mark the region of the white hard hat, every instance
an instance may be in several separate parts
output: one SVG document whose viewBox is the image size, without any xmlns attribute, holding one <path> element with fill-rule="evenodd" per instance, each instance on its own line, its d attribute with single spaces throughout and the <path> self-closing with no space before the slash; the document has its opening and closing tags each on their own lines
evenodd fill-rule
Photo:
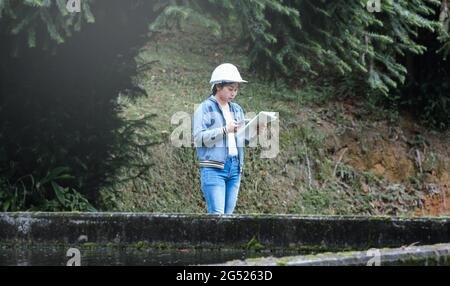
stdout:
<svg viewBox="0 0 450 286">
<path fill-rule="evenodd" d="M 215 84 L 230 82 L 228 83 L 247 83 L 247 81 L 243 80 L 236 66 L 232 65 L 234 64 L 225 63 L 218 66 L 213 72 L 211 77 L 210 84 L 212 84 L 212 90 Z"/>
</svg>

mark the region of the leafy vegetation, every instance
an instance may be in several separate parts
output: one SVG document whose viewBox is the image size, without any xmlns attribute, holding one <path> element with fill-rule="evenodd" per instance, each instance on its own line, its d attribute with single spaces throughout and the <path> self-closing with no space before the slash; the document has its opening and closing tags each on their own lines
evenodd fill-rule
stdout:
<svg viewBox="0 0 450 286">
<path fill-rule="evenodd" d="M 437 150 L 429 152 L 428 133 L 422 130 L 422 144 L 411 143 L 418 134 L 403 134 L 400 125 L 404 111 L 428 125 L 445 132 L 450 124 L 449 66 L 445 59 L 450 51 L 448 0 L 382 1 L 382 13 L 370 13 L 366 8 L 367 1 L 322 0 L 194 1 L 187 0 L 159 1 L 82 1 L 81 13 L 67 13 L 65 0 L 0 0 L 0 205 L 1 210 L 91 210 L 98 209 L 167 212 L 203 212 L 204 206 L 198 183 L 194 149 L 168 147 L 171 130 L 171 116 L 179 111 L 190 113 L 207 95 L 207 81 L 212 67 L 224 62 L 235 62 L 253 82 L 241 90 L 238 101 L 247 111 L 276 110 L 282 115 L 281 146 L 282 152 L 276 161 L 260 161 L 260 149 L 249 150 L 238 212 L 320 213 L 335 214 L 402 214 L 420 206 L 420 200 L 429 188 L 427 177 L 448 171 L 447 153 Z M 372 162 L 368 154 L 378 148 L 361 134 L 368 135 L 369 126 L 383 126 L 385 120 L 389 130 L 379 134 L 420 156 L 408 154 L 410 180 L 392 181 L 379 166 L 376 176 L 371 168 L 381 162 Z M 343 138 L 352 138 L 362 145 L 357 155 L 367 162 L 367 166 L 357 166 L 343 151 L 350 142 L 338 143 Z M 355 112 L 349 111 L 348 102 L 352 102 Z"/>
<path fill-rule="evenodd" d="M 117 211 L 184 212 L 193 213 L 204 212 L 205 208 L 200 188 L 194 150 L 190 148 L 177 148 L 171 145 L 170 134 L 182 122 L 171 123 L 171 116 L 179 112 L 192 113 L 195 106 L 208 96 L 208 80 L 211 68 L 220 62 L 228 61 L 238 64 L 251 81 L 248 85 L 241 86 L 237 102 L 248 112 L 264 110 L 275 110 L 280 112 L 280 153 L 275 159 L 267 160 L 260 158 L 261 148 L 248 148 L 237 213 L 274 213 L 364 215 L 402 215 L 411 214 L 422 206 L 422 201 L 427 192 L 427 183 L 419 174 L 419 168 L 411 173 L 411 181 L 407 174 L 399 180 L 393 181 L 375 173 L 368 157 L 378 149 L 378 142 L 369 137 L 389 136 L 388 130 L 373 128 L 377 124 L 381 126 L 394 126 L 379 109 L 367 110 L 367 106 L 362 103 L 354 115 L 350 116 L 348 108 L 341 103 L 332 84 L 322 86 L 308 85 L 294 90 L 283 82 L 274 82 L 255 77 L 248 73 L 248 64 L 238 40 L 223 41 L 208 34 L 198 24 L 179 33 L 175 32 L 157 37 L 142 50 L 137 59 L 141 64 L 152 63 L 151 67 L 138 75 L 136 82 L 148 91 L 149 97 L 123 101 L 123 118 L 139 118 L 151 113 L 159 113 L 152 123 L 160 128 L 147 135 L 160 138 L 161 143 L 151 147 L 145 162 L 151 166 L 140 178 L 112 187 L 121 190 L 116 192 Z M 435 163 L 429 172 L 442 172 L 448 168 L 448 157 L 435 149 L 435 159 L 441 166 Z M 347 140 L 354 139 L 366 155 L 355 154 L 355 147 L 349 148 Z M 353 162 L 359 155 L 370 166 L 366 168 L 355 166 Z M 412 144 L 421 138 L 413 134 L 406 139 Z M 399 137 L 393 145 L 404 145 L 403 137 Z M 417 144 L 411 146 L 419 149 L 432 148 Z M 111 193 L 111 189 L 104 189 L 102 193 Z M 425 131 L 423 138 L 430 135 Z"/>
<path fill-rule="evenodd" d="M 413 79 L 407 82 L 408 74 L 420 72 L 404 61 L 418 55 L 425 59 L 432 57 L 434 62 L 447 66 L 444 61 L 449 51 L 449 20 L 447 0 L 382 1 L 382 13 L 374 13 L 366 9 L 367 0 L 349 1 L 344 0 L 316 1 L 307 0 L 295 1 L 273 1 L 269 0 L 253 1 L 210 1 L 195 1 L 176 1 L 161 13 L 151 28 L 156 29 L 180 27 L 185 20 L 195 16 L 195 21 L 210 29 L 213 34 L 226 34 L 234 32 L 248 47 L 249 60 L 253 70 L 269 75 L 271 79 L 278 77 L 297 85 L 307 78 L 318 81 L 339 75 L 348 80 L 334 83 L 341 88 L 357 89 L 361 93 L 365 92 L 370 96 L 374 94 L 381 98 L 388 97 L 395 98 L 396 90 L 406 84 L 416 84 Z M 449 124 L 448 108 L 441 110 L 438 106 L 448 107 L 448 67 L 438 71 L 422 74 L 431 76 L 428 80 L 420 81 L 420 91 L 413 94 L 408 92 L 407 101 L 415 103 L 414 107 L 420 111 L 425 111 L 425 118 L 430 118 L 431 125 L 445 129 Z M 425 93 L 437 94 L 431 99 L 425 99 Z M 433 33 L 425 42 L 420 39 L 428 33 Z M 440 56 L 424 55 L 427 50 L 431 54 L 438 52 Z M 430 90 L 427 83 L 437 86 L 435 90 Z M 435 83 L 431 78 L 439 78 Z M 358 79 L 352 82 L 349 78 Z"/>
</svg>

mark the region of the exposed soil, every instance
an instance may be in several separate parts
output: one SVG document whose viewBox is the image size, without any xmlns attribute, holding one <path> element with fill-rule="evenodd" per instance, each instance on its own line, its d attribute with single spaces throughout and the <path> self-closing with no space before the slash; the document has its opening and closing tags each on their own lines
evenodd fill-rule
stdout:
<svg viewBox="0 0 450 286">
<path fill-rule="evenodd" d="M 421 207 L 416 211 L 416 215 L 431 215 L 435 216 L 444 215 L 450 215 L 450 175 L 449 169 L 450 139 L 443 134 L 435 133 L 415 124 L 413 119 L 404 114 L 396 126 L 390 126 L 387 122 L 377 121 L 370 125 L 360 126 L 361 121 L 357 121 L 359 107 L 346 103 L 343 107 L 343 117 L 346 122 L 350 122 L 344 132 L 338 137 L 332 135 L 338 126 L 331 122 L 330 126 L 322 125 L 331 136 L 327 140 L 337 150 L 345 150 L 343 161 L 359 171 L 370 171 L 379 177 L 383 177 L 393 183 L 404 184 L 410 183 L 412 179 L 420 177 L 424 187 L 425 196 Z M 337 152 L 338 155 L 344 152 Z"/>
<path fill-rule="evenodd" d="M 417 216 L 435 216 L 450 215 L 450 194 L 447 187 L 447 192 L 443 192 L 439 194 L 431 195 L 426 197 L 423 207 L 417 210 L 416 213 Z"/>
</svg>

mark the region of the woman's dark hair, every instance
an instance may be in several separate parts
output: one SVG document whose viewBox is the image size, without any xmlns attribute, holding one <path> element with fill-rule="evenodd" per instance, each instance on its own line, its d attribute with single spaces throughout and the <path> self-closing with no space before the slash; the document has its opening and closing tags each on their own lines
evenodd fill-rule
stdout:
<svg viewBox="0 0 450 286">
<path fill-rule="evenodd" d="M 225 86 L 234 84 L 234 82 L 223 82 L 221 83 L 215 84 L 213 88 L 212 94 L 215 95 L 217 93 L 218 87 L 223 88 L 221 87 L 225 87 Z"/>
<path fill-rule="evenodd" d="M 212 91 L 213 95 L 215 95 L 217 93 L 218 87 L 222 87 L 225 85 L 222 83 L 218 84 L 215 84 Z"/>
</svg>

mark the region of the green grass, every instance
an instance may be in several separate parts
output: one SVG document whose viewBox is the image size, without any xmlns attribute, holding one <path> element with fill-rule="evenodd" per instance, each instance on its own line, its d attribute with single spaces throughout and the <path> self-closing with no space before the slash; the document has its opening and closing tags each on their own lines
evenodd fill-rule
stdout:
<svg viewBox="0 0 450 286">
<path fill-rule="evenodd" d="M 332 88 L 307 85 L 299 89 L 290 89 L 282 84 L 265 81 L 249 71 L 245 49 L 232 40 L 223 41 L 193 27 L 191 31 L 160 36 L 144 46 L 136 60 L 140 65 L 149 64 L 135 79 L 136 84 L 145 89 L 149 96 L 132 100 L 121 97 L 122 115 L 126 120 L 137 120 L 154 114 L 146 129 L 138 130 L 139 136 L 159 143 L 148 148 L 147 152 L 123 170 L 111 186 L 102 190 L 105 205 L 115 211 L 139 211 L 163 213 L 204 213 L 206 208 L 200 188 L 199 171 L 196 165 L 194 148 L 174 148 L 170 142 L 170 135 L 177 125 L 171 125 L 171 118 L 177 112 L 193 113 L 195 107 L 210 95 L 209 77 L 214 67 L 223 62 L 230 62 L 238 65 L 244 78 L 250 82 L 242 87 L 236 100 L 246 112 L 275 111 L 280 112 L 280 154 L 274 159 L 263 159 L 259 157 L 261 149 L 247 149 L 245 168 L 236 213 L 332 214 L 349 215 L 394 215 L 407 214 L 414 210 L 416 201 L 421 195 L 420 190 L 397 186 L 393 187 L 389 181 L 372 177 L 372 173 L 358 172 L 344 160 L 337 166 L 337 151 L 344 147 L 337 138 L 345 133 L 353 124 L 345 115 L 344 107 L 332 101 Z M 152 166 L 138 177 L 132 165 L 150 164 Z M 363 146 L 370 153 L 370 143 Z M 131 176 L 137 177 L 131 180 L 124 180 Z M 364 126 L 365 122 L 358 122 L 359 126 Z"/>
</svg>

